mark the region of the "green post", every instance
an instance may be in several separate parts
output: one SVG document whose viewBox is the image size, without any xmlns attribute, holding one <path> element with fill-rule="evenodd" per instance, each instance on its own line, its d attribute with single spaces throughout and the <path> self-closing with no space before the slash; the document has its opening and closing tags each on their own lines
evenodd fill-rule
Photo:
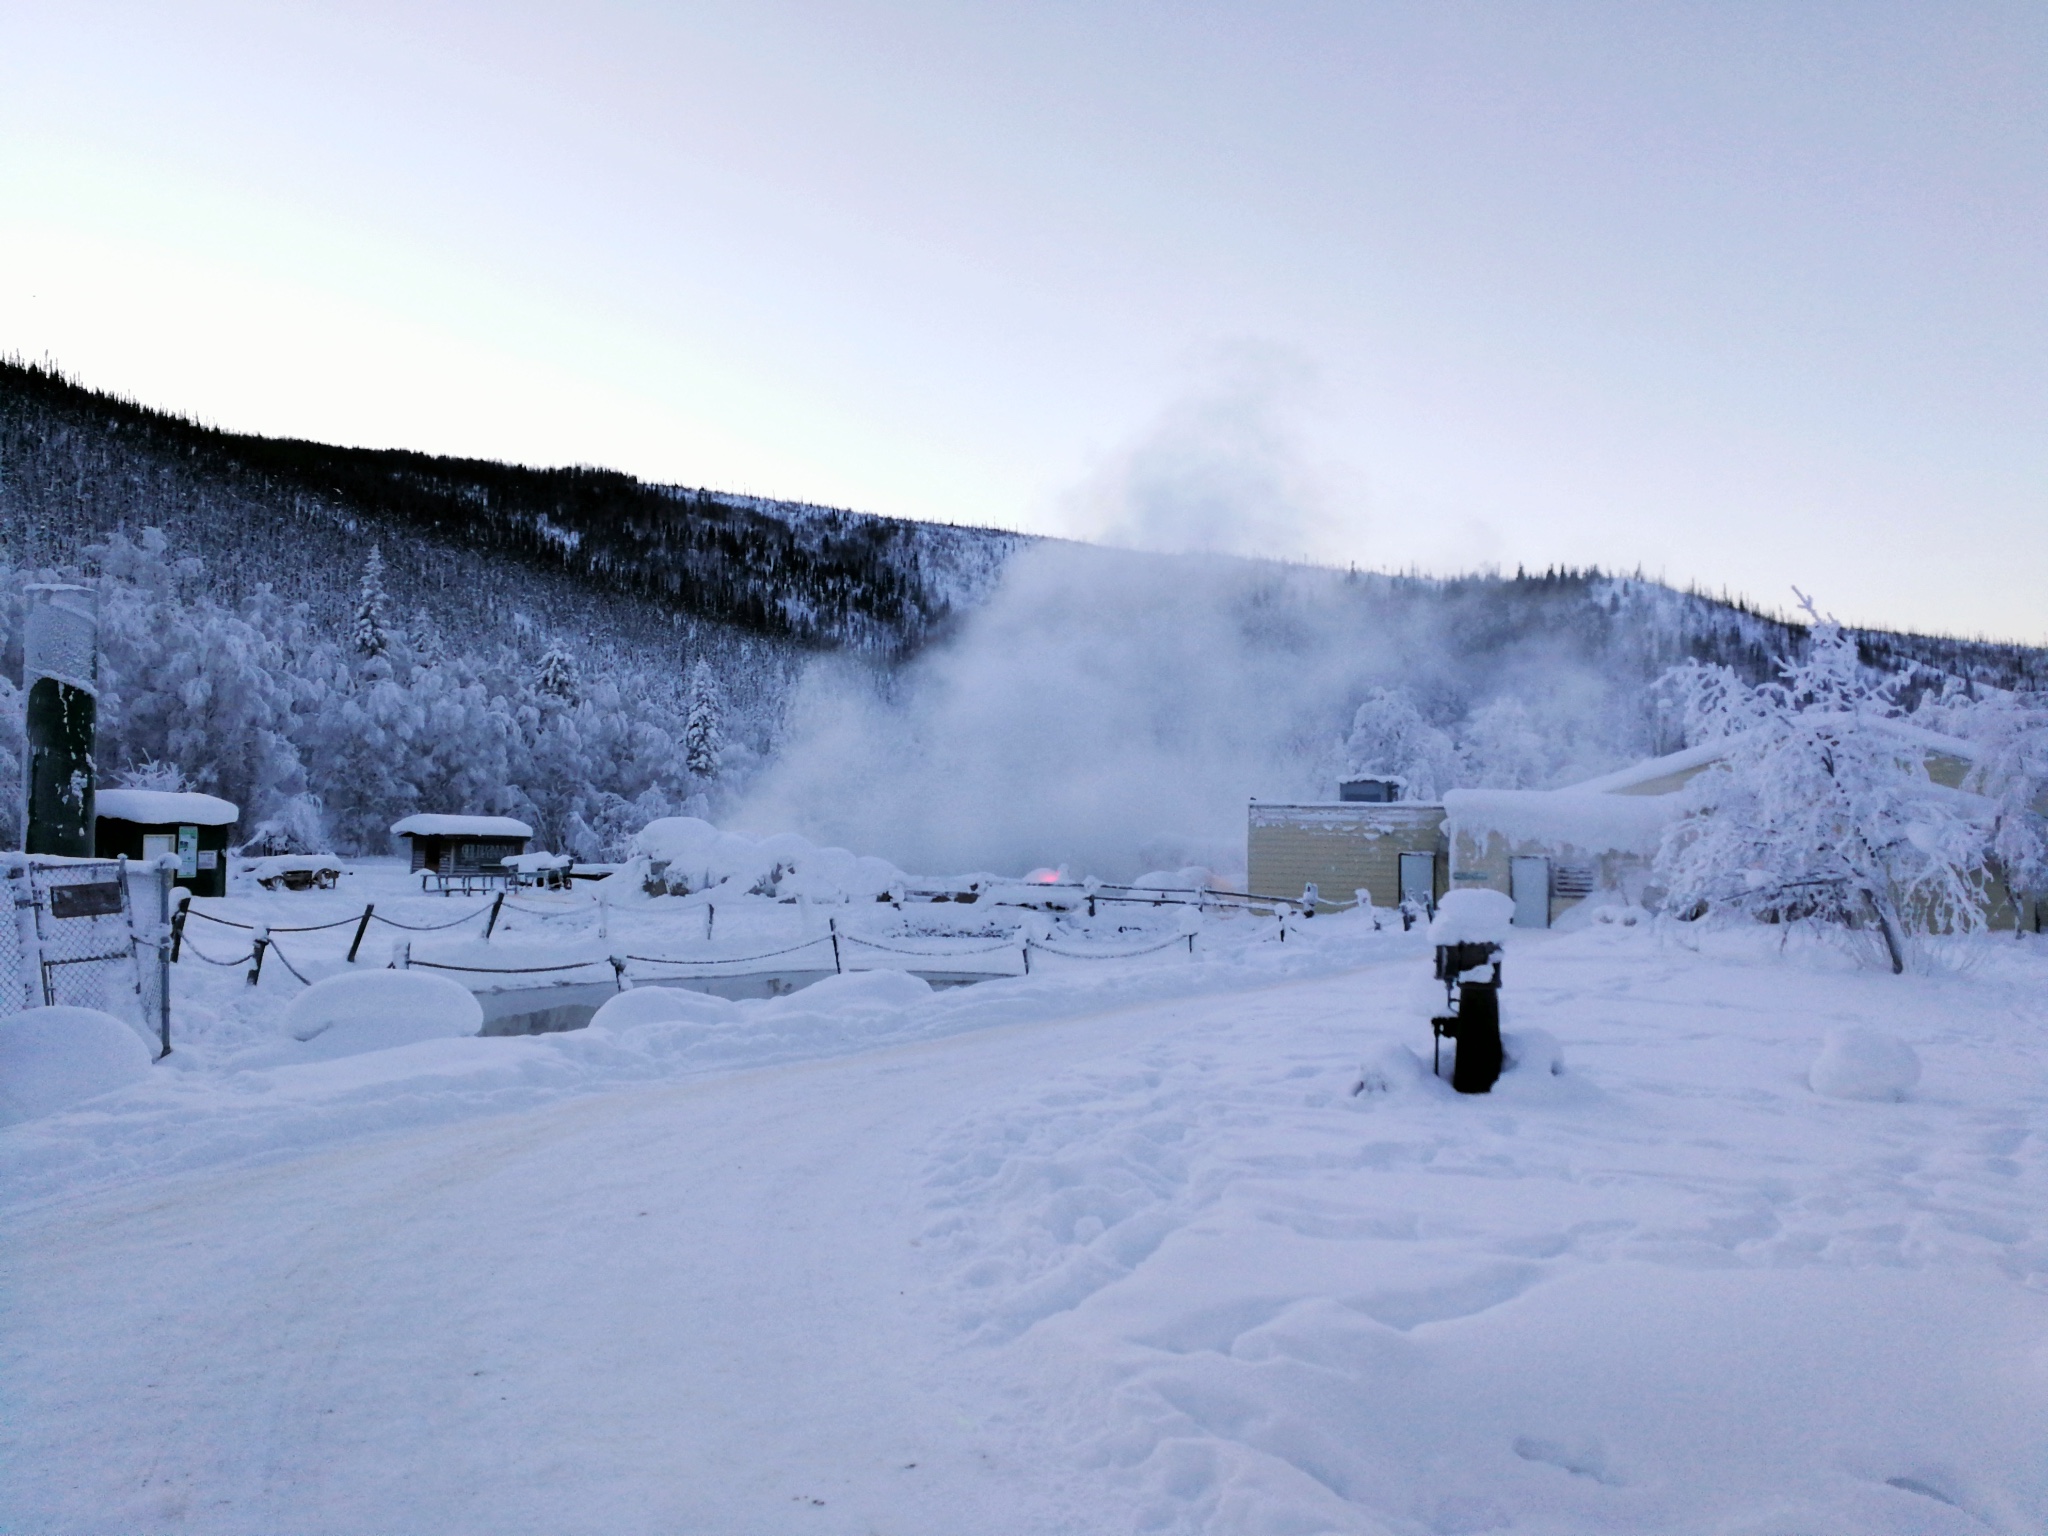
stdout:
<svg viewBox="0 0 2048 1536">
<path fill-rule="evenodd" d="M 97 637 L 96 592 L 74 585 L 36 584 L 25 589 L 28 604 L 24 640 L 24 688 L 28 755 L 26 823 L 23 847 L 27 853 L 87 857 L 94 855 L 94 744 L 96 713 Z"/>
</svg>

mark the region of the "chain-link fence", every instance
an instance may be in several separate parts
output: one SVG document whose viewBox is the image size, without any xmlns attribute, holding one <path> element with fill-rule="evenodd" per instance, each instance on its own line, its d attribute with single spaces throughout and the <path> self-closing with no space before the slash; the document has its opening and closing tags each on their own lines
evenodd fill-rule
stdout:
<svg viewBox="0 0 2048 1536">
<path fill-rule="evenodd" d="M 167 981 L 161 961 L 160 940 L 168 874 L 154 868 L 126 866 L 125 861 L 13 855 L 5 861 L 13 922 L 0 924 L 0 1001 L 8 1011 L 39 1006 L 78 1006 L 98 1009 L 128 1019 L 161 1042 Z"/>
</svg>

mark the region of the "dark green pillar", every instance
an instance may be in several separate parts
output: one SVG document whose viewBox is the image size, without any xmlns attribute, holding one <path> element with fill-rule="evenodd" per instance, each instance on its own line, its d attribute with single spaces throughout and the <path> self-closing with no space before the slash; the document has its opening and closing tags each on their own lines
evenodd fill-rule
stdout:
<svg viewBox="0 0 2048 1536">
<path fill-rule="evenodd" d="M 27 589 L 23 684 L 26 697 L 27 809 L 24 849 L 31 853 L 86 857 L 94 855 L 94 819 L 97 634 L 96 594 L 88 587 L 34 584 Z"/>
</svg>

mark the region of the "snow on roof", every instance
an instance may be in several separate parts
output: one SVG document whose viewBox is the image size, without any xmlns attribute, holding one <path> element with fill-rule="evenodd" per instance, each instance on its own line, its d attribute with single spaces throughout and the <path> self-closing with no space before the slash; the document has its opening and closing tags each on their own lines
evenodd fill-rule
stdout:
<svg viewBox="0 0 2048 1536">
<path fill-rule="evenodd" d="M 119 788 L 99 789 L 95 796 L 96 817 L 153 825 L 182 824 L 212 826 L 231 825 L 239 819 L 240 808 L 232 802 L 199 792 Z"/>
<path fill-rule="evenodd" d="M 1703 768 L 1720 759 L 1740 736 L 1718 739 L 1648 760 L 1569 786 L 1565 792 L 1624 794 L 1640 785 Z M 1927 729 L 1894 716 L 1868 715 L 1864 722 L 1884 734 L 1929 753 L 1945 755 L 1970 763 L 1976 760 L 1979 748 L 1972 742 Z"/>
<path fill-rule="evenodd" d="M 1566 793 L 1623 793 L 1641 784 L 1702 768 L 1717 760 L 1727 751 L 1730 744 L 1729 739 L 1719 739 L 1673 753 L 1649 759 L 1567 787 Z"/>
<path fill-rule="evenodd" d="M 399 820 L 390 829 L 394 836 L 460 836 L 530 838 L 534 835 L 532 828 L 523 822 L 508 817 L 437 814 L 415 814 Z"/>
<path fill-rule="evenodd" d="M 1487 833 L 1498 833 L 1511 842 L 1526 840 L 1576 848 L 1584 853 L 1621 852 L 1652 856 L 1657 852 L 1665 825 L 1683 812 L 1678 797 L 1586 792 L 1582 789 L 1542 790 L 1457 790 L 1447 791 L 1444 796 L 1446 833 L 1455 838 L 1462 831 L 1482 840 Z"/>
</svg>

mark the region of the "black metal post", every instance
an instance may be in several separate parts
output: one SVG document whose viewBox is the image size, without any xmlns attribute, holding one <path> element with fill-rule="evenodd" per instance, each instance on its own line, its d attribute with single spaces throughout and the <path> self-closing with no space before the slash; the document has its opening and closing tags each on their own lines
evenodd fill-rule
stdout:
<svg viewBox="0 0 2048 1536">
<path fill-rule="evenodd" d="M 247 984 L 251 986 L 258 985 L 265 952 L 270 942 L 267 933 L 259 931 L 253 940 L 252 964 L 247 976 Z"/>
<path fill-rule="evenodd" d="M 491 937 L 506 895 L 505 891 L 501 889 L 497 894 L 492 905 L 484 934 L 484 939 L 487 943 Z"/>
<path fill-rule="evenodd" d="M 363 941 L 374 911 L 374 903 L 368 903 L 361 918 L 347 955 L 348 962 L 352 964 L 356 961 L 360 946 Z"/>
</svg>

